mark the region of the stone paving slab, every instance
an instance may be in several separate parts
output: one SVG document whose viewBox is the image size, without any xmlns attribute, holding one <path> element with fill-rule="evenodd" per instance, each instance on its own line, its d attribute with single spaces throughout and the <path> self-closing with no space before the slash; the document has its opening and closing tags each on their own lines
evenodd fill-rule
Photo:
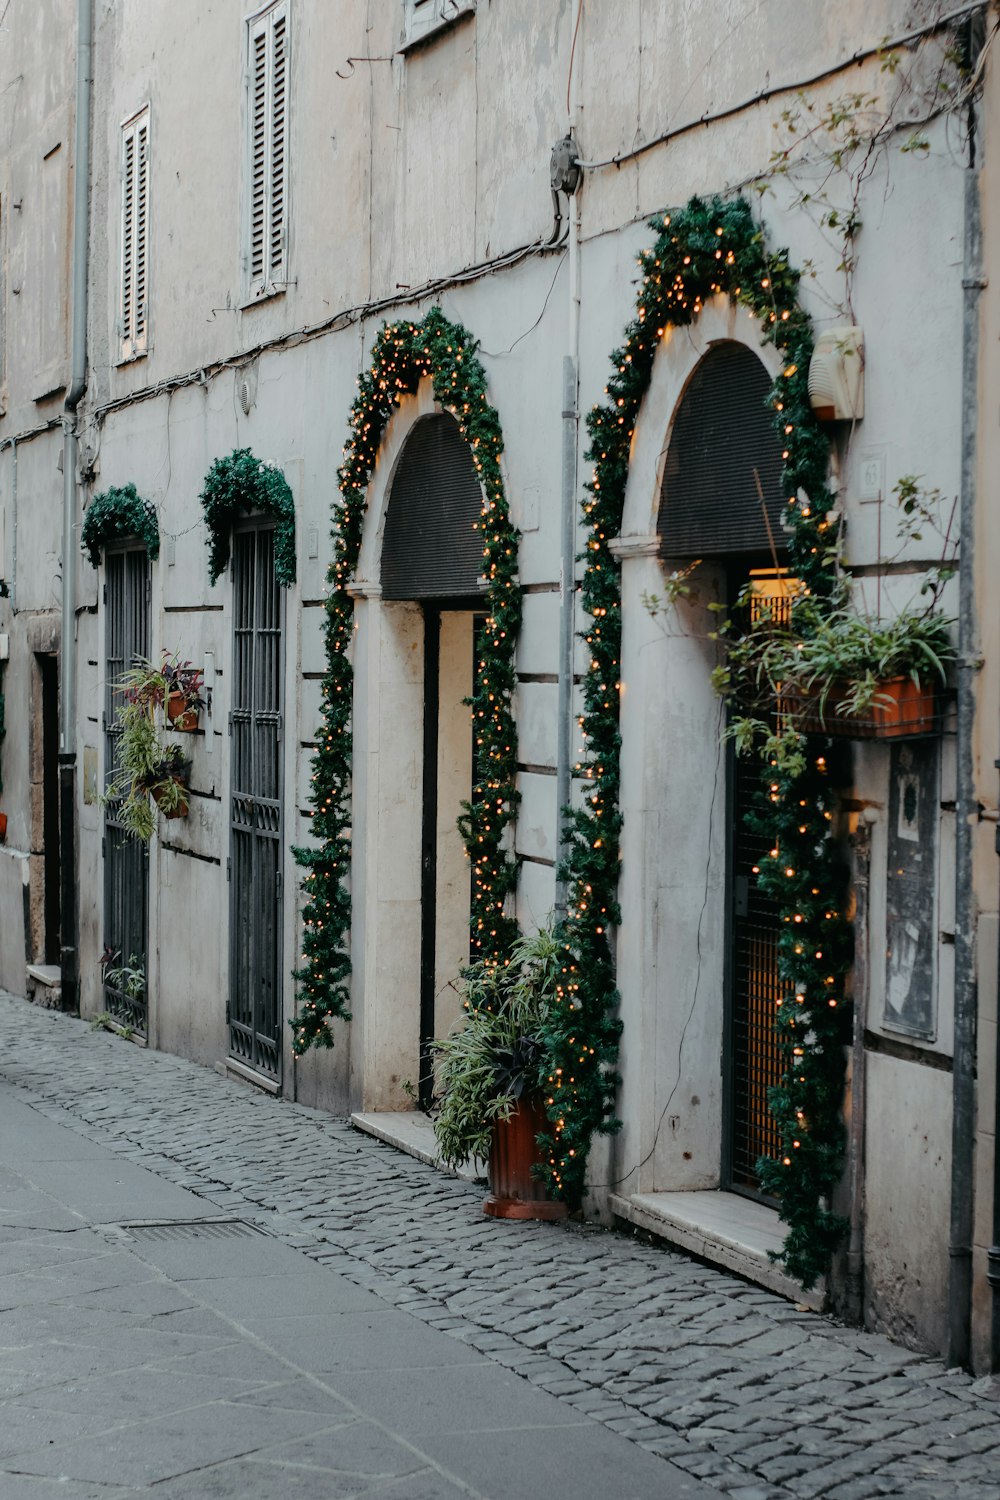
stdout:
<svg viewBox="0 0 1000 1500">
<path fill-rule="evenodd" d="M 555 1499 L 613 1493 L 627 1500 L 716 1500 L 719 1492 L 642 1450 L 548 1392 L 260 1227 L 253 1219 L 223 1220 L 210 1200 L 89 1138 L 91 1149 L 73 1158 L 77 1135 L 65 1118 L 54 1128 L 27 1095 L 0 1079 L 0 1249 L 0 1497 L 183 1496 L 185 1500 L 386 1497 L 416 1500 L 523 1500 L 516 1483 L 527 1454 L 551 1453 L 544 1487 Z M 76 1228 L 47 1229 L 4 1222 L 10 1201 L 37 1223 L 54 1205 L 66 1211 Z M 177 1219 L 136 1222 L 133 1205 L 157 1207 L 157 1194 Z M 53 1129 L 66 1137 L 66 1154 L 83 1168 L 76 1179 L 56 1170 L 61 1159 Z M 481 1439 L 471 1450 L 448 1442 L 472 1434 Z M 598 1476 L 613 1477 L 613 1490 L 597 1488 Z M 46 1137 L 44 1158 L 35 1151 L 35 1135 Z M 112 1203 L 117 1220 L 103 1222 Z"/>
<path fill-rule="evenodd" d="M 329 1307 L 306 1303 L 301 1315 L 337 1316 L 346 1283 L 432 1328 L 486 1361 L 465 1368 L 508 1371 L 575 1415 L 610 1430 L 623 1453 L 644 1449 L 735 1500 L 867 1500 L 868 1496 L 947 1500 L 1000 1500 L 1000 1405 L 997 1388 L 870 1334 L 847 1328 L 673 1251 L 588 1225 L 503 1223 L 483 1218 L 481 1189 L 400 1154 L 327 1115 L 247 1088 L 169 1055 L 143 1050 L 70 1018 L 0 995 L 0 1074 L 20 1087 L 16 1098 L 86 1142 L 197 1196 L 204 1214 L 248 1218 L 339 1276 Z M 237 1382 L 248 1374 L 239 1344 L 160 1362 L 160 1366 Z M 535 1439 L 515 1451 L 470 1440 L 469 1451 L 490 1453 L 492 1481 L 523 1497 Z M 260 1492 L 331 1496 L 369 1492 L 358 1487 L 322 1489 L 315 1458 L 292 1458 L 294 1439 L 279 1462 L 293 1464 L 298 1487 Z M 234 1476 L 274 1462 L 271 1454 L 228 1460 L 214 1474 L 211 1496 L 243 1495 Z M 434 1467 L 379 1479 L 414 1500 L 439 1493 Z M 621 1496 L 584 1453 L 567 1494 Z M 385 1381 L 379 1370 L 344 1374 L 341 1394 L 354 1384 L 376 1410 Z M 38 1305 L 39 1280 L 14 1271 L 0 1285 L 14 1284 L 25 1308 Z M 240 1406 L 295 1385 L 271 1372 L 268 1382 L 238 1399 Z M 470 1436 L 458 1431 L 420 1434 L 456 1455 Z M 101 1307 L 109 1297 L 96 1284 L 76 1306 Z M 54 1228 L 67 1229 L 55 1205 L 46 1212 Z M 59 1278 L 68 1270 L 57 1261 L 43 1268 Z M 125 1285 L 121 1307 L 130 1308 L 134 1289 Z M 22 1203 L 7 1222 L 24 1222 Z M 186 1492 L 158 1484 L 165 1497 Z"/>
</svg>

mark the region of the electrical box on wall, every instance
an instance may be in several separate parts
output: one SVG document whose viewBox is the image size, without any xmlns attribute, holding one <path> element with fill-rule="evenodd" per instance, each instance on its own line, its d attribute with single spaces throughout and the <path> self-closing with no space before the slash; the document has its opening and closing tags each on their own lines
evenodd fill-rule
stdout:
<svg viewBox="0 0 1000 1500">
<path fill-rule="evenodd" d="M 818 339 L 810 363 L 808 379 L 808 390 L 811 406 L 818 419 L 824 421 L 860 420 L 864 414 L 864 342 L 862 328 L 854 326 L 840 326 L 825 330 Z"/>
</svg>

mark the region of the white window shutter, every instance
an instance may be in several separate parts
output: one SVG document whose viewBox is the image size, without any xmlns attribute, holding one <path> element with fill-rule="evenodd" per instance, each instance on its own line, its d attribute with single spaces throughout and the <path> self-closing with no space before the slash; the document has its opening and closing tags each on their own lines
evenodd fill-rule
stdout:
<svg viewBox="0 0 1000 1500">
<path fill-rule="evenodd" d="M 288 152 L 288 7 L 286 3 L 276 5 L 250 23 L 249 46 L 249 222 L 248 267 L 251 296 L 260 296 L 285 280 Z"/>
<path fill-rule="evenodd" d="M 122 359 L 129 359 L 146 352 L 148 323 L 149 171 L 149 112 L 147 107 L 122 127 L 121 289 L 119 315 Z"/>
<path fill-rule="evenodd" d="M 138 123 L 136 130 L 135 201 L 135 257 L 133 345 L 136 353 L 145 352 L 147 341 L 148 231 L 149 137 L 148 115 Z"/>
</svg>

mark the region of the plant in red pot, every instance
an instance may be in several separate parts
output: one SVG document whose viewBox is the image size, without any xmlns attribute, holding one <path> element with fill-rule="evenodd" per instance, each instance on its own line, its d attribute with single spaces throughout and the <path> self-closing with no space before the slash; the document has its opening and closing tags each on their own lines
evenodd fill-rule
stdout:
<svg viewBox="0 0 1000 1500">
<path fill-rule="evenodd" d="M 464 1018 L 449 1036 L 435 1043 L 438 1108 L 434 1124 L 441 1162 L 456 1167 L 472 1158 L 489 1159 L 491 1192 L 483 1211 L 495 1217 L 553 1219 L 566 1217 L 566 1203 L 551 1198 L 536 1172 L 541 1164 L 536 1138 L 548 1128 L 543 1092 L 546 1062 L 541 1034 L 549 1006 L 555 998 L 563 950 L 549 930 L 520 940 L 505 967 L 480 961 L 464 972 Z"/>
<path fill-rule="evenodd" d="M 206 705 L 203 695 L 204 680 L 202 672 L 188 661 L 181 661 L 176 654 L 170 655 L 165 653 L 161 669 L 165 685 L 165 712 L 171 728 L 175 731 L 189 733 L 197 731 L 201 709 Z"/>
</svg>

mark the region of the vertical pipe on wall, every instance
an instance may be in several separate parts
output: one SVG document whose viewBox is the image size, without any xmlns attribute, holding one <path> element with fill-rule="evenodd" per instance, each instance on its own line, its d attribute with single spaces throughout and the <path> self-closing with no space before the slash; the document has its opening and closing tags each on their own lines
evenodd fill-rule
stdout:
<svg viewBox="0 0 1000 1500">
<path fill-rule="evenodd" d="M 568 247 L 569 291 L 567 350 L 563 362 L 561 523 L 560 614 L 556 757 L 556 789 L 558 838 L 555 919 L 559 922 L 566 916 L 567 886 L 564 874 L 570 843 L 570 829 L 562 810 L 570 804 L 572 787 L 571 771 L 574 673 L 577 468 L 579 417 L 580 269 L 580 221 L 578 196 L 574 193 L 569 202 Z M 573 136 L 579 114 L 578 75 L 574 62 L 583 0 L 571 9 L 572 31 L 568 93 L 568 132 Z"/>
<path fill-rule="evenodd" d="M 78 560 L 76 547 L 78 407 L 86 386 L 87 362 L 87 317 L 93 0 L 77 0 L 77 55 L 73 209 L 71 381 L 64 403 L 61 678 L 60 683 L 60 751 L 59 758 L 61 869 L 61 990 L 64 1009 L 77 1008 L 79 983 L 78 940 L 79 929 L 76 842 L 76 578 Z"/>
<path fill-rule="evenodd" d="M 971 166 L 965 172 L 962 357 L 962 441 L 961 458 L 956 757 L 957 765 L 955 857 L 956 863 L 955 966 L 953 1092 L 948 1358 L 951 1365 L 969 1367 L 971 1355 L 971 1321 L 977 995 L 975 967 L 976 916 L 973 887 L 973 830 L 977 815 L 973 761 L 973 738 L 977 657 L 973 558 L 978 396 L 979 304 L 982 287 L 981 214 L 977 171 Z"/>
</svg>

